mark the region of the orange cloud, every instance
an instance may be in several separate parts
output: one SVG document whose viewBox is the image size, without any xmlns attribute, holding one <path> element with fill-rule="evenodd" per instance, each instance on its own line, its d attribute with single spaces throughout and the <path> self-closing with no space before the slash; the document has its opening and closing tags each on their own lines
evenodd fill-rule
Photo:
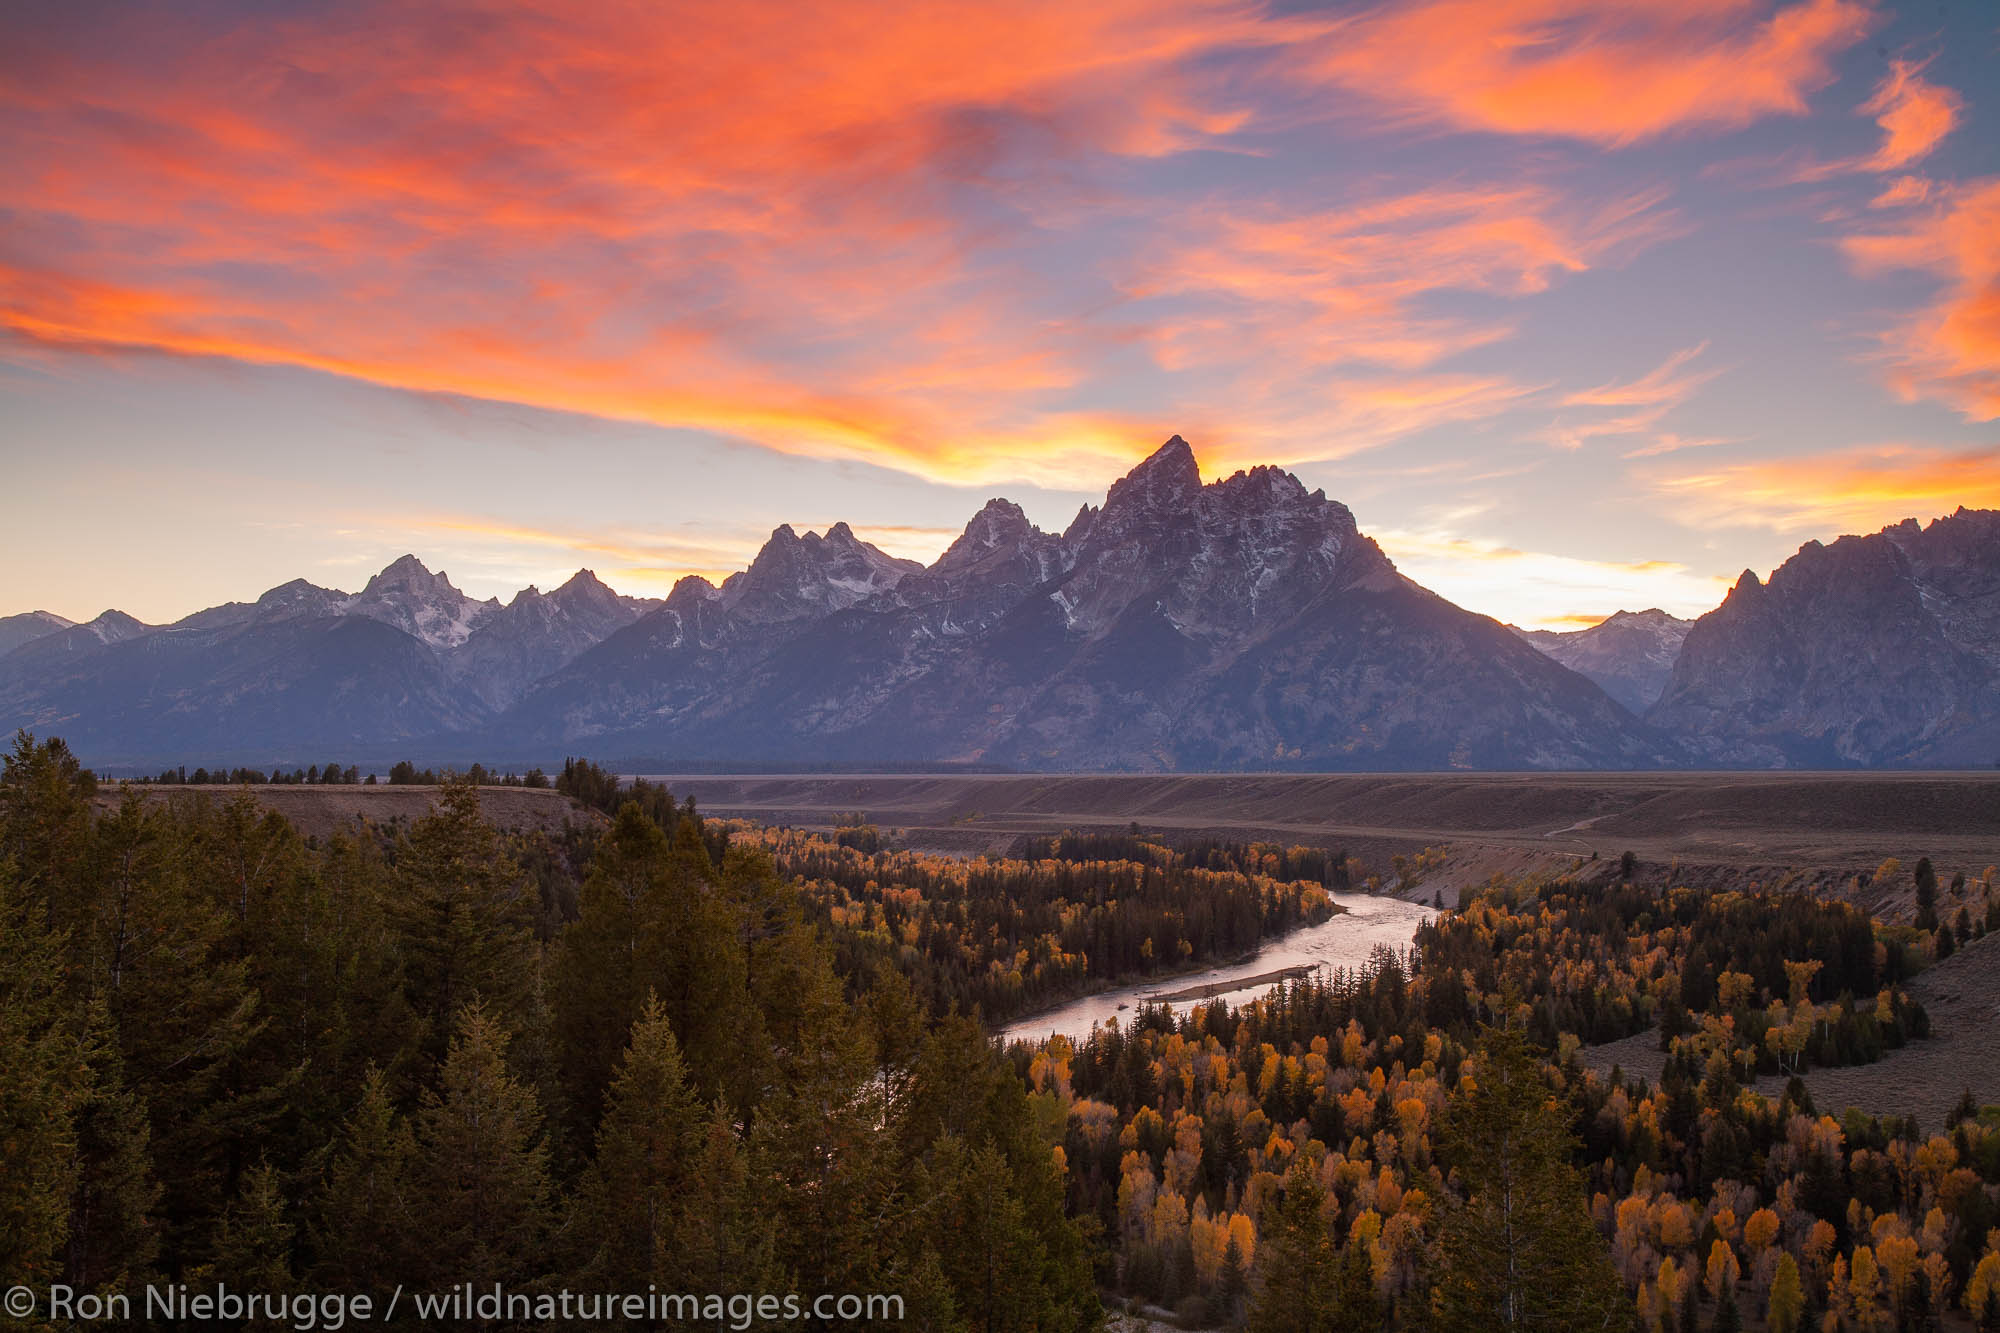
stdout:
<svg viewBox="0 0 2000 1333">
<path fill-rule="evenodd" d="M 1851 532 L 1873 531 L 1909 516 L 1929 518 L 1961 507 L 2000 508 L 2000 448 L 1955 452 L 1922 446 L 1890 445 L 1807 457 L 1728 464 L 1696 472 L 1655 474 L 1648 478 L 1654 490 L 1686 513 L 1705 522 L 1776 529 Z"/>
<path fill-rule="evenodd" d="M 1856 110 L 1874 117 L 1884 136 L 1878 149 L 1869 155 L 1791 166 L 1782 177 L 1788 183 L 1811 183 L 1855 173 L 1903 170 L 1924 158 L 1957 127 L 1964 104 L 1956 90 L 1929 82 L 1921 76 L 1927 62 L 1895 60 L 1870 99 Z M 1930 184 L 1919 177 L 1903 176 L 1873 199 L 1871 207 L 1888 207 L 1922 200 Z"/>
<path fill-rule="evenodd" d="M 1842 246 L 1851 263 L 1865 275 L 1906 269 L 1928 272 L 1943 280 L 1942 290 L 1934 302 L 1883 336 L 1881 358 L 1888 366 L 1892 385 L 1907 399 L 1930 397 L 1949 403 L 1970 420 L 2000 420 L 2000 178 L 1941 189 L 1935 206 L 1909 217 L 1896 230 L 1846 237 Z"/>
<path fill-rule="evenodd" d="M 1311 102 L 1310 120 L 1339 112 L 1357 69 L 1338 53 L 1358 37 L 1416 54 L 1413 64 L 1506 76 L 1474 96 L 1539 133 L 1533 88 L 1615 67 L 1655 92 L 1671 80 L 1662 34 L 1689 38 L 1687 62 L 1745 76 L 1715 94 L 1726 109 L 1685 106 L 1647 130 L 1587 130 L 1600 140 L 1781 110 L 1812 81 L 1854 0 L 1802 0 L 1767 18 L 1748 0 L 1700 0 L 1675 20 L 1657 0 L 1610 18 L 1575 0 L 1469 6 L 1423 3 L 1352 19 L 1278 15 L 1250 0 L 894 4 L 562 7 L 545 0 L 374 0 L 213 29 L 171 12 L 133 14 L 111 29 L 62 6 L 11 22 L 0 95 L 0 328 L 53 348 L 146 350 L 303 367 L 376 383 L 723 433 L 793 454 L 874 462 L 936 479 L 1097 487 L 1174 429 L 1204 429 L 1234 462 L 1329 455 L 1505 408 L 1529 390 L 1499 374 L 1440 374 L 1440 361 L 1508 336 L 1510 319 L 1435 310 L 1436 293 L 1519 298 L 1659 235 L 1671 224 L 1657 193 L 1636 193 L 1593 212 L 1532 183 L 1422 190 L 1314 215 L 1273 211 L 1212 226 L 1194 209 L 1157 216 L 1104 178 L 1195 147 L 1226 147 L 1275 111 L 1250 97 Z M 1096 265 L 1035 250 L 1086 222 L 1133 243 Z M 1459 21 L 1514 43 L 1489 59 L 1470 49 Z M 1151 295 L 1179 302 L 1142 325 L 1114 313 Z M 1154 240 L 1191 267 L 1181 276 L 1141 252 Z M 1158 402 L 1165 421 L 1094 403 Z M 1608 125 L 1634 102 L 1624 87 Z"/>
<path fill-rule="evenodd" d="M 1774 7 L 1760 0 L 1632 0 L 1608 5 L 1589 0 L 1422 0 L 1410 4 L 1382 4 L 1351 20 L 1311 48 L 1313 72 L 1377 99 L 1391 114 L 1473 130 L 1567 137 L 1616 146 L 1679 131 L 1738 128 L 1768 114 L 1803 114 L 1808 94 L 1832 81 L 1831 58 L 1861 40 L 1876 17 L 1872 5 L 1855 0 L 1810 0 Z"/>
<path fill-rule="evenodd" d="M 1956 127 L 1964 102 L 1953 89 L 1931 83 L 1921 77 L 1922 64 L 1896 60 L 1873 98 L 1860 109 L 1875 116 L 1885 135 L 1880 149 L 1865 162 L 1867 170 L 1896 171 L 1927 156 Z"/>
<path fill-rule="evenodd" d="M 1411 371 L 1505 335 L 1506 327 L 1426 313 L 1417 304 L 1427 295 L 1451 291 L 1517 296 L 1543 292 L 1557 275 L 1582 272 L 1614 249 L 1629 250 L 1671 231 L 1672 216 L 1659 209 L 1660 195 L 1651 191 L 1586 211 L 1545 186 L 1428 189 L 1325 210 L 1219 218 L 1204 239 L 1171 238 L 1130 289 L 1134 296 L 1193 295 L 1226 303 L 1223 316 L 1165 324 L 1157 335 L 1169 367 L 1205 361 L 1222 346 L 1240 346 L 1247 333 L 1289 347 L 1292 355 L 1310 363 L 1366 362 Z"/>
<path fill-rule="evenodd" d="M 1480 419 L 1521 407 L 1544 387 L 1505 375 L 1453 372 L 1439 368 L 1451 356 L 1504 339 L 1512 330 L 1505 318 L 1444 308 L 1437 298 L 1458 294 L 1517 299 L 1544 291 L 1559 279 L 1622 257 L 1677 229 L 1678 222 L 1651 190 L 1588 208 L 1549 187 L 1523 182 L 1502 186 L 1449 186 L 1381 196 L 1318 209 L 1252 208 L 1214 218 L 1190 234 L 1169 233 L 1156 240 L 1127 290 L 1149 322 L 1148 343 L 1161 366 L 1180 373 L 1225 371 L 1231 420 L 1208 423 L 1209 453 L 1223 467 L 1344 457 L 1438 425 Z"/>
<path fill-rule="evenodd" d="M 1903 207 L 1920 204 L 1929 199 L 1932 189 L 1932 182 L 1922 177 L 1905 175 L 1895 179 L 1870 200 L 1870 207 L 1875 209 Z"/>
<path fill-rule="evenodd" d="M 301 366 L 381 383 L 722 432 L 794 453 L 870 460 L 946 479 L 1098 480 L 1158 443 L 1157 423 L 1132 426 L 1057 401 L 1127 336 L 1120 329 L 1049 320 L 1043 291 L 984 259 L 1002 224 L 969 216 L 1024 194 L 1052 198 L 1086 191 L 1063 174 L 1084 160 L 1162 156 L 1233 132 L 1248 113 L 1197 67 L 1204 58 L 1290 41 L 1296 28 L 1237 0 L 1114 0 L 1104 5 L 943 3 L 936 5 L 593 7 L 444 0 L 428 4 L 336 7 L 216 32 L 139 15 L 109 34 L 59 10 L 18 28 L 0 89 L 0 205 L 11 217 L 0 265 L 0 325 L 55 346 L 148 349 Z"/>
</svg>

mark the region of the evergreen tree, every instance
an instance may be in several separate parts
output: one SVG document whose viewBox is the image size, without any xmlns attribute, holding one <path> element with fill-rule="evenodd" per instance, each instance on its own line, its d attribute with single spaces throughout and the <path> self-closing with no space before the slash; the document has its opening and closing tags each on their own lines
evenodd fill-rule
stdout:
<svg viewBox="0 0 2000 1333">
<path fill-rule="evenodd" d="M 1630 1321 L 1630 1310 L 1604 1244 L 1589 1218 L 1581 1178 L 1568 1161 L 1575 1144 L 1523 1035 L 1510 1028 L 1489 1028 L 1482 1034 L 1472 1089 L 1453 1098 L 1446 1124 L 1446 1150 L 1467 1197 L 1445 1211 L 1439 1237 L 1440 1272 L 1434 1294 L 1435 1309 L 1445 1326 L 1463 1328 L 1492 1326 L 1552 1331 L 1602 1329 Z"/>
<path fill-rule="evenodd" d="M 1328 1326 L 1335 1333 L 1376 1333 L 1382 1326 L 1377 1292 L 1375 1287 L 1372 1261 L 1366 1243 L 1351 1239 L 1341 1250 L 1334 1277 L 1334 1293 Z"/>
<path fill-rule="evenodd" d="M 1232 1235 L 1225 1249 L 1217 1286 L 1218 1295 L 1225 1323 L 1234 1326 L 1241 1317 L 1248 1286 L 1242 1251 L 1236 1239 Z"/>
<path fill-rule="evenodd" d="M 397 851 L 398 892 L 391 901 L 400 940 L 408 1004 L 424 1028 L 423 1052 L 434 1062 L 442 1059 L 460 1008 L 476 1002 L 489 1008 L 495 1019 L 519 1025 L 536 960 L 533 936 L 533 910 L 522 874 L 504 853 L 497 832 L 481 818 L 477 788 L 467 781 L 454 779 L 441 785 L 434 811 L 417 821 Z"/>
<path fill-rule="evenodd" d="M 11 859 L 25 895 L 42 906 L 48 926 L 60 925 L 62 905 L 76 892 L 90 870 L 91 801 L 96 793 L 96 781 L 58 737 L 38 744 L 30 733 L 19 731 L 11 751 L 0 762 L 0 859 Z"/>
<path fill-rule="evenodd" d="M 695 827 L 684 825 L 673 839 L 634 802 L 621 806 L 612 828 L 599 845 L 579 896 L 579 917 L 565 928 L 554 958 L 553 1014 L 570 1127 L 586 1141 L 602 1112 L 606 1087 L 647 994 L 655 995 L 679 1042 L 692 1087 L 705 1098 L 724 1092 L 746 1106 L 754 1101 L 753 1070 L 740 1054 L 762 1044 L 746 993 L 749 943 L 740 929 L 740 915 L 716 878 Z"/>
<path fill-rule="evenodd" d="M 116 811 L 96 823 L 90 891 L 70 905 L 71 976 L 85 1004 L 102 1003 L 121 1062 L 120 1081 L 142 1100 L 150 1120 L 152 1173 L 163 1189 L 164 1259 L 171 1274 L 207 1261 L 204 1244 L 254 1144 L 281 1106 L 284 1088 L 251 1072 L 245 1058 L 265 1027 L 247 964 L 232 945 L 232 923 L 199 886 L 199 836 L 208 798 L 195 792 L 177 796 L 170 811 L 128 789 Z"/>
<path fill-rule="evenodd" d="M 846 1003 L 841 985 L 815 939 L 795 931 L 783 961 L 766 980 L 775 1014 L 770 1026 L 771 1060 L 762 1075 L 766 1085 L 755 1109 L 751 1141 L 755 1171 L 770 1183 L 773 1218 L 781 1220 L 780 1259 L 806 1286 L 829 1291 L 869 1291 L 884 1258 L 880 1239 L 890 1216 L 895 1177 L 892 1152 L 868 1087 L 872 1051 L 866 1032 Z"/>
<path fill-rule="evenodd" d="M 1937 896 L 1937 878 L 1930 859 L 1926 856 L 1919 859 L 1914 871 L 1916 918 L 1917 928 L 1928 931 L 1935 931 L 1938 925 L 1936 908 Z"/>
<path fill-rule="evenodd" d="M 292 1258 L 294 1227 L 287 1218 L 286 1202 L 276 1172 L 266 1163 L 246 1171 L 241 1192 L 224 1211 L 217 1233 L 214 1262 L 205 1277 L 240 1291 L 286 1293 L 293 1289 Z M 254 1326 L 283 1327 L 261 1321 Z"/>
<path fill-rule="evenodd" d="M 1044 1264 L 1038 1241 L 1019 1201 L 1009 1186 L 1009 1167 L 1000 1152 L 991 1144 L 971 1151 L 953 1134 L 936 1144 L 922 1176 L 922 1193 L 940 1201 L 922 1217 L 927 1233 L 934 1238 L 938 1262 L 954 1294 L 954 1306 L 968 1328 L 984 1333 L 1057 1327 L 1060 1315 L 1045 1284 L 1032 1280 Z"/>
<path fill-rule="evenodd" d="M 520 1285 L 537 1276 L 543 1266 L 551 1188 L 541 1130 L 541 1113 L 534 1096 L 508 1073 L 504 1059 L 509 1037 L 476 1002 L 463 1009 L 435 1090 L 425 1090 L 418 1116 L 411 1203 L 423 1237 L 413 1256 L 433 1284 Z"/>
<path fill-rule="evenodd" d="M 412 1170 L 416 1149 L 410 1127 L 397 1117 L 383 1073 L 372 1068 L 365 1076 L 361 1097 L 346 1122 L 340 1146 L 329 1170 L 316 1234 L 320 1283 L 332 1289 L 365 1290 L 385 1281 L 399 1280 L 411 1272 L 407 1257 L 422 1244 L 411 1209 Z"/>
<path fill-rule="evenodd" d="M 152 1214 L 161 1194 L 151 1160 L 151 1136 L 144 1101 L 127 1088 L 114 1030 L 101 995 L 86 1002 L 83 1023 L 84 1060 L 90 1082 L 76 1119 L 76 1167 L 63 1254 L 63 1283 L 82 1291 L 122 1290 L 149 1275 L 158 1251 L 158 1228 Z"/>
<path fill-rule="evenodd" d="M 650 1282 L 666 1290 L 680 1286 L 683 1260 L 678 1241 L 690 1192 L 690 1176 L 703 1144 L 706 1117 L 687 1083 L 673 1030 L 656 1002 L 649 997 L 633 1030 L 598 1137 L 596 1157 L 584 1178 L 571 1231 L 588 1250 L 579 1266 L 582 1277 L 621 1290 L 642 1290 Z"/>
<path fill-rule="evenodd" d="M 1258 1245 L 1254 1271 L 1253 1297 L 1248 1323 L 1251 1333 L 1330 1333 L 1337 1325 L 1336 1304 L 1339 1290 L 1338 1257 L 1322 1213 L 1327 1198 L 1310 1163 L 1301 1155 L 1288 1175 L 1274 1216 Z"/>
<path fill-rule="evenodd" d="M 682 1269 L 692 1290 L 716 1291 L 773 1289 L 778 1271 L 775 1236 L 761 1197 L 760 1183 L 752 1178 L 735 1119 L 726 1104 L 718 1101 L 710 1109 L 701 1128 L 689 1169 L 683 1226 L 676 1239 Z"/>
<path fill-rule="evenodd" d="M 0 1286 L 40 1285 L 59 1272 L 59 1253 L 67 1231 L 70 1196 L 76 1184 L 76 1118 L 90 1087 L 63 995 L 58 947 L 5 862 L 0 862 L 0 1068 L 6 1091 L 0 1098 Z"/>
</svg>

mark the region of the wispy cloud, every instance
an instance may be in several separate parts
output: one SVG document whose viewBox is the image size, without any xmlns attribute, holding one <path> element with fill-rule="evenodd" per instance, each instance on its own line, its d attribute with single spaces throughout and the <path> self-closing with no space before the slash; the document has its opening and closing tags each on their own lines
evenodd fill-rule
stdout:
<svg viewBox="0 0 2000 1333">
<path fill-rule="evenodd" d="M 1653 430 L 1666 415 L 1721 372 L 1717 369 L 1690 370 L 1689 365 L 1707 349 L 1706 342 L 1676 352 L 1655 369 L 1633 380 L 1611 382 L 1562 395 L 1559 406 L 1573 411 L 1551 425 L 1551 441 L 1565 449 L 1578 449 L 1593 438 L 1637 435 Z M 1673 448 L 1693 447 L 1676 436 L 1664 436 L 1647 449 L 1663 453 L 1666 440 L 1674 440 Z"/>
<path fill-rule="evenodd" d="M 1883 132 L 1883 144 L 1863 163 L 1868 170 L 1885 172 L 1903 169 L 1928 156 L 1934 148 L 1958 126 L 1965 102 L 1954 89 L 1930 82 L 1921 76 L 1924 64 L 1897 59 L 1873 96 L 1860 110 L 1874 116 Z"/>
<path fill-rule="evenodd" d="M 1354 17 L 1310 49 L 1315 73 L 1375 98 L 1388 116 L 1515 135 L 1547 135 L 1618 147 L 1666 134 L 1733 129 L 1768 115 L 1805 113 L 1808 94 L 1833 81 L 1832 58 L 1863 39 L 1878 15 L 1872 5 L 1851 0 L 1811 0 L 1774 7 L 1756 0 L 1633 0 L 1609 5 L 1583 0 L 1422 0 L 1418 3 L 1377 5 Z"/>
<path fill-rule="evenodd" d="M 1970 420 L 2000 420 L 2000 178 L 1940 188 L 1932 206 L 1906 215 L 1887 230 L 1849 236 L 1841 243 L 1850 262 L 1864 275 L 1901 270 L 1924 271 L 1942 280 L 1936 299 L 1882 336 L 1879 357 L 1887 367 L 1893 387 L 1906 398 L 1929 397 L 1949 403 Z"/>
<path fill-rule="evenodd" d="M 1857 173 L 1885 173 L 1906 170 L 1925 158 L 1958 127 L 1966 104 L 1957 90 L 1931 82 L 1922 76 L 1927 63 L 1898 59 L 1878 84 L 1873 95 L 1856 110 L 1874 118 L 1883 138 L 1874 152 L 1822 162 L 1793 162 L 1778 178 L 1788 183 L 1809 183 Z M 1920 193 L 1925 182 L 1907 175 L 1874 201 L 1884 207 L 1905 193 Z"/>
</svg>

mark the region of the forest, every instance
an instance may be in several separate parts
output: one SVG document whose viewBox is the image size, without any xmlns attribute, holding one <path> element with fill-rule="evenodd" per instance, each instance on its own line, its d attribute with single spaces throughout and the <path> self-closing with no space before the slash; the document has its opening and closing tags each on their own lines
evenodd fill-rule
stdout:
<svg viewBox="0 0 2000 1333">
<path fill-rule="evenodd" d="M 1931 886 L 1924 925 L 1885 925 L 1846 905 L 1790 895 L 1496 881 L 1360 972 L 1294 982 L 1249 1005 L 1145 1010 L 1084 1040 L 998 1048 L 986 1026 L 1098 983 L 1235 954 L 1326 911 L 1357 875 L 1339 853 L 1086 832 L 1031 842 L 1009 857 L 963 861 L 898 850 L 860 819 L 828 835 L 725 824 L 575 760 L 553 782 L 604 814 L 554 834 L 501 832 L 481 817 L 477 784 L 447 775 L 427 817 L 310 840 L 243 791 L 103 789 L 58 740 L 19 736 L 0 778 L 0 1283 L 114 1292 L 153 1280 L 286 1292 L 501 1284 L 522 1290 L 898 1293 L 910 1329 L 1096 1329 L 1109 1302 L 1142 1299 L 1190 1327 L 1284 1330 L 1398 1328 L 1893 1329 L 2000 1326 L 2000 1109 L 1964 1104 L 1941 1126 L 1815 1108 L 1799 1072 L 1872 1060 L 1927 1030 L 1905 983 L 1936 958 L 2000 925 L 1993 877 Z M 1657 1083 L 1586 1070 L 1579 1047 L 1657 1029 L 1666 1055 Z M 1759 1073 L 1790 1081 L 1776 1098 L 1747 1087 Z"/>
<path fill-rule="evenodd" d="M 810 916 L 824 927 L 843 975 L 859 979 L 899 970 L 933 1012 L 976 1012 L 993 1024 L 1073 997 L 1091 985 L 1209 964 L 1253 952 L 1265 938 L 1326 919 L 1335 910 L 1324 879 L 1326 855 L 1274 846 L 1214 843 L 1183 851 L 1135 838 L 1076 837 L 1029 844 L 1019 857 L 961 859 L 910 851 L 883 850 L 873 826 L 850 823 L 831 838 L 809 832 L 743 826 L 734 841 L 768 852 L 782 878 L 797 885 Z"/>
</svg>

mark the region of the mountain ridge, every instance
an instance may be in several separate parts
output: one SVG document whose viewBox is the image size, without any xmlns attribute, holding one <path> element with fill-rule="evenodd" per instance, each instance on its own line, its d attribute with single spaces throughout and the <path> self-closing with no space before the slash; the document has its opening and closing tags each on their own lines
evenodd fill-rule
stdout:
<svg viewBox="0 0 2000 1333">
<path fill-rule="evenodd" d="M 622 597 L 585 569 L 548 593 L 529 586 L 507 600 L 471 598 L 412 554 L 397 558 L 353 594 L 299 580 L 156 627 L 111 610 L 82 626 L 34 612 L 0 621 L 32 636 L 0 656 L 0 724 L 60 733 L 108 763 L 237 752 L 302 757 L 314 746 L 395 747 L 441 756 L 641 755 L 694 764 L 955 766 L 1056 771 L 1559 769 L 1973 762 L 2000 734 L 2000 515 L 1978 511 L 1803 547 L 1764 583 L 1748 570 L 1720 607 L 1692 622 L 1649 608 L 1567 634 L 1519 630 L 1452 604 L 1404 576 L 1343 505 L 1277 467 L 1250 468 L 1204 484 L 1192 447 L 1175 435 L 1057 533 L 1040 530 L 1012 500 L 991 498 L 929 566 L 888 555 L 839 522 L 819 533 L 779 524 L 748 566 L 717 583 L 689 575 L 662 600 Z M 1887 609 L 1916 658 L 1868 629 Z M 1839 713 L 1852 696 L 1859 721 L 1843 728 Z"/>
</svg>

